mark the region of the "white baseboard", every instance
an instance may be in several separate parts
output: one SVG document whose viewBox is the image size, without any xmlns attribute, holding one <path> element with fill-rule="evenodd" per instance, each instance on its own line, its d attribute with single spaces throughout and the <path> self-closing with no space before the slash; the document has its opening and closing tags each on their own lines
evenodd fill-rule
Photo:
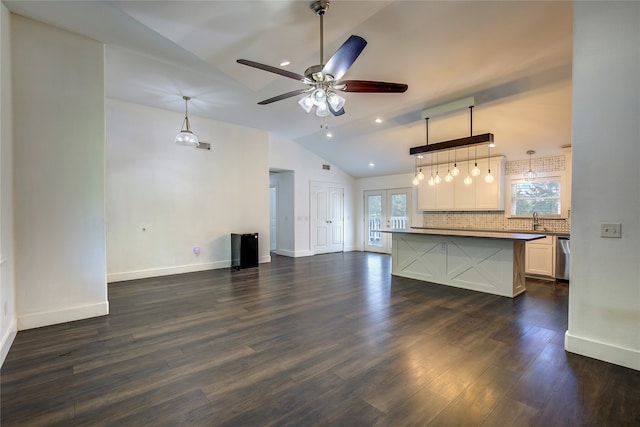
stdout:
<svg viewBox="0 0 640 427">
<path fill-rule="evenodd" d="M 15 318 L 12 319 L 8 329 L 2 337 L 2 340 L 0 346 L 0 368 L 4 362 L 17 333 L 17 326 Z"/>
<path fill-rule="evenodd" d="M 313 255 L 310 250 L 298 251 L 294 251 L 288 250 L 280 249 L 276 251 L 276 254 L 289 257 L 302 257 L 311 256 Z"/>
<path fill-rule="evenodd" d="M 357 246 L 345 246 L 344 248 L 344 252 L 350 252 L 357 251 L 361 251 L 361 249 Z"/>
<path fill-rule="evenodd" d="M 632 349 L 617 346 L 574 335 L 567 331 L 565 332 L 565 348 L 567 351 L 607 362 L 637 370 L 640 370 L 640 351 Z"/>
<path fill-rule="evenodd" d="M 99 303 L 73 307 L 53 311 L 33 313 L 18 316 L 17 327 L 18 330 L 24 330 L 61 323 L 69 322 L 88 318 L 100 316 L 109 314 L 109 304 L 107 300 Z"/>
<path fill-rule="evenodd" d="M 219 261 L 197 264 L 157 268 L 153 269 L 137 270 L 127 272 L 113 273 L 107 274 L 107 282 L 110 283 L 140 279 L 158 277 L 179 274 L 203 271 L 225 268 L 229 268 L 231 265 L 231 260 L 225 260 L 223 261 Z M 271 262 L 271 256 L 269 255 L 259 257 L 259 263 L 262 264 Z"/>
<path fill-rule="evenodd" d="M 136 270 L 127 272 L 111 273 L 107 275 L 107 282 L 110 283 L 131 280 L 156 277 L 179 274 L 217 269 L 230 267 L 232 261 L 228 260 L 220 261 L 197 264 L 193 264 L 177 266 L 140 270 Z"/>
<path fill-rule="evenodd" d="M 259 259 L 259 264 L 268 263 L 272 262 L 271 261 L 271 256 L 269 255 L 265 256 L 261 256 Z"/>
</svg>

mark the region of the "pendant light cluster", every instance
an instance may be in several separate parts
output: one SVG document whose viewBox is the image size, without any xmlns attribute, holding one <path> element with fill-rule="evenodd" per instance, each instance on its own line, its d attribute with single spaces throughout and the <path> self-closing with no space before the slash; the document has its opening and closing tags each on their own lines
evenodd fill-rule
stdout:
<svg viewBox="0 0 640 427">
<path fill-rule="evenodd" d="M 490 156 L 490 149 L 496 145 L 493 142 L 493 134 L 489 133 L 475 136 L 473 134 L 473 105 L 468 107 L 470 112 L 470 136 L 466 138 L 462 138 L 429 145 L 429 134 L 428 129 L 429 117 L 425 117 L 426 129 L 426 145 L 418 147 L 414 147 L 410 149 L 410 155 L 417 155 L 420 153 L 430 153 L 431 159 L 431 173 L 427 183 L 432 186 L 439 184 L 443 181 L 447 183 L 453 182 L 455 178 L 462 174 L 457 164 L 457 150 L 462 147 L 467 147 L 467 168 L 466 175 L 463 181 L 464 185 L 470 185 L 474 182 L 472 177 L 478 177 L 482 173 L 477 164 L 477 145 L 487 143 L 488 155 L 488 168 L 483 180 L 487 183 L 493 183 L 495 178 L 491 171 Z M 439 151 L 447 151 L 447 173 L 443 179 L 439 174 Z M 417 186 L 425 178 L 422 172 L 422 166 L 416 161 L 415 175 L 412 183 Z M 474 164 L 474 168 L 470 170 L 470 146 L 475 145 Z M 434 176 L 433 169 L 433 152 L 436 152 L 436 170 Z M 453 150 L 453 169 L 451 169 L 451 150 Z M 422 174 L 422 180 L 418 177 Z"/>
<path fill-rule="evenodd" d="M 192 130 L 190 124 L 188 116 L 188 102 L 191 98 L 188 96 L 183 96 L 185 103 L 185 117 L 182 126 L 181 130 L 176 136 L 174 142 L 178 145 L 187 146 L 204 149 L 210 150 L 210 143 L 201 142 L 197 136 Z"/>
</svg>

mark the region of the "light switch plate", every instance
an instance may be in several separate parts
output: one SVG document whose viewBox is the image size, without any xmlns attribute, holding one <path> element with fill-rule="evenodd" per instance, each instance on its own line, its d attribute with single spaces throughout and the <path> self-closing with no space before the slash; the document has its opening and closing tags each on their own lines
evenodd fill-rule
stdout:
<svg viewBox="0 0 640 427">
<path fill-rule="evenodd" d="M 621 238 L 621 224 L 601 224 L 601 237 L 614 238 Z"/>
</svg>

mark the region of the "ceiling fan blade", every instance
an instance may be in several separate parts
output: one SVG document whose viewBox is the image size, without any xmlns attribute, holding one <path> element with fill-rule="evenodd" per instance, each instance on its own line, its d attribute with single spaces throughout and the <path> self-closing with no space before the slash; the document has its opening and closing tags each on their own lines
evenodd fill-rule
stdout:
<svg viewBox="0 0 640 427">
<path fill-rule="evenodd" d="M 268 104 L 285 99 L 298 95 L 302 94 L 311 90 L 311 89 L 307 88 L 303 88 L 297 90 L 282 94 L 262 101 L 258 102 L 259 105 L 264 105 Z"/>
<path fill-rule="evenodd" d="M 248 60 L 242 59 L 238 59 L 237 62 L 241 64 L 245 65 L 259 69 L 277 74 L 286 77 L 300 81 L 302 81 L 306 78 L 304 76 L 290 71 L 271 66 Z"/>
<path fill-rule="evenodd" d="M 331 104 L 328 104 L 328 107 L 331 113 L 335 116 L 340 116 L 346 113 L 343 107 L 339 110 L 337 111 L 332 108 Z"/>
<path fill-rule="evenodd" d="M 334 77 L 335 81 L 341 79 L 355 61 L 365 47 L 367 43 L 363 38 L 352 34 L 343 44 L 328 61 L 322 70 L 324 74 L 328 74 Z"/>
<path fill-rule="evenodd" d="M 339 90 L 347 92 L 383 93 L 404 93 L 408 89 L 408 85 L 404 84 L 384 82 L 360 80 L 347 80 L 339 82 L 339 86 L 345 86 Z"/>
</svg>

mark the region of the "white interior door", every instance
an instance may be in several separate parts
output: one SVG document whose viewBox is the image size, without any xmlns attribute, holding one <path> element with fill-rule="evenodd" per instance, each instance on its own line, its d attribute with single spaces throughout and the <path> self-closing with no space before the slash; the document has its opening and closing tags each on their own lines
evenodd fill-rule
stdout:
<svg viewBox="0 0 640 427">
<path fill-rule="evenodd" d="M 318 254 L 334 252 L 342 252 L 344 249 L 344 189 L 320 183 L 316 183 L 312 185 L 312 248 L 314 254 Z"/>
<path fill-rule="evenodd" d="M 365 251 L 386 253 L 391 254 L 391 234 L 379 231 L 401 230 L 410 227 L 410 220 L 409 215 L 411 211 L 411 188 L 403 188 L 401 189 L 371 190 L 364 192 L 365 219 L 365 238 L 364 247 Z"/>
</svg>

